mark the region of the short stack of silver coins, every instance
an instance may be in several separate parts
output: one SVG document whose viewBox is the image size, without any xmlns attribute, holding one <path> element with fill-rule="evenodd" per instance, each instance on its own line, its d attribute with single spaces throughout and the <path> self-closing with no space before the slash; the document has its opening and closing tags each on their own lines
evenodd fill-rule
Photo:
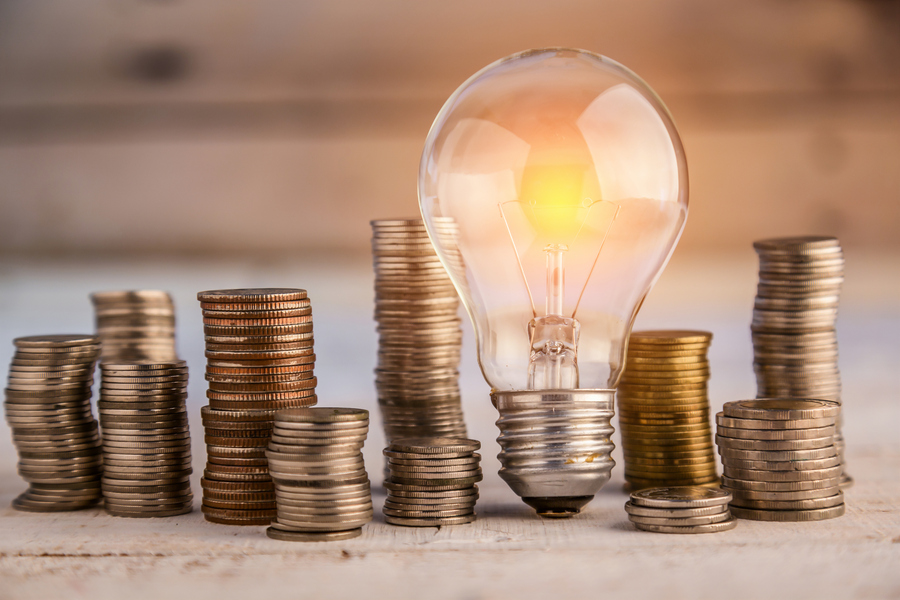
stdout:
<svg viewBox="0 0 900 600">
<path fill-rule="evenodd" d="M 98 405 L 102 434 L 104 468 L 102 486 L 106 511 L 112 515 L 124 517 L 164 517 L 184 514 L 192 511 L 193 499 L 190 481 L 191 467 L 191 445 L 185 401 L 187 397 L 188 369 L 184 360 L 166 362 L 114 363 L 101 362 L 101 385 Z"/>
<path fill-rule="evenodd" d="M 10 368 L 4 403 L 6 420 L 12 429 L 12 438 L 19 454 L 18 472 L 29 484 L 29 488 L 12 502 L 13 507 L 22 511 L 45 512 L 76 510 L 92 506 L 100 500 L 102 461 L 98 427 L 91 410 L 91 389 L 96 362 L 100 354 L 100 339 L 91 335 L 47 335 L 16 338 L 14 342 L 16 349 Z"/>
<path fill-rule="evenodd" d="M 466 436 L 458 384 L 461 337 L 458 294 L 437 255 L 421 220 L 377 220 L 371 222 L 373 233 L 372 243 L 375 275 L 375 318 L 379 335 L 378 364 L 376 370 L 376 384 L 379 404 L 387 440 L 417 436 Z M 456 224 L 448 219 L 437 224 L 441 235 L 455 236 Z"/>
<path fill-rule="evenodd" d="M 683 534 L 714 533 L 733 529 L 736 525 L 736 520 L 729 510 L 731 494 L 720 489 L 701 486 L 647 488 L 633 493 L 625 506 L 630 521 L 640 530 L 658 533 Z"/>
<path fill-rule="evenodd" d="M 348 539 L 361 535 L 361 528 L 373 518 L 370 484 L 361 451 L 368 433 L 368 411 L 362 409 L 317 407 L 280 410 L 276 412 L 273 433 L 266 453 L 270 473 L 275 485 L 277 517 L 266 531 L 270 538 L 286 541 L 330 541 Z"/>
<path fill-rule="evenodd" d="M 763 240 L 753 243 L 759 258 L 759 282 L 751 327 L 754 349 L 754 364 L 758 385 L 758 397 L 778 397 L 823 398 L 841 402 L 841 382 L 838 364 L 838 345 L 835 327 L 844 275 L 844 255 L 837 238 L 826 236 L 806 236 Z M 844 465 L 844 445 L 839 416 L 835 438 L 835 445 Z M 852 485 L 852 478 L 843 472 L 842 487 Z"/>
<path fill-rule="evenodd" d="M 813 521 L 833 518 L 844 514 L 843 494 L 839 486 L 842 472 L 840 458 L 834 443 L 835 424 L 840 411 L 840 404 L 827 400 L 788 398 L 772 398 L 726 402 L 717 417 L 717 442 L 724 469 L 723 488 L 732 493 L 731 511 L 738 518 L 769 521 Z"/>
<path fill-rule="evenodd" d="M 168 292 L 155 290 L 97 292 L 90 295 L 95 311 L 97 334 L 102 342 L 101 361 L 120 363 L 146 360 L 164 362 L 178 359 L 175 346 L 175 323 L 174 304 Z"/>
<path fill-rule="evenodd" d="M 480 442 L 466 438 L 426 437 L 394 440 L 384 451 L 389 475 L 384 484 L 388 494 L 383 509 L 385 521 L 393 525 L 420 527 L 430 527 L 470 523 L 476 519 L 474 510 L 478 495 L 477 482 L 482 481 L 481 456 L 476 452 L 480 447 Z"/>
</svg>

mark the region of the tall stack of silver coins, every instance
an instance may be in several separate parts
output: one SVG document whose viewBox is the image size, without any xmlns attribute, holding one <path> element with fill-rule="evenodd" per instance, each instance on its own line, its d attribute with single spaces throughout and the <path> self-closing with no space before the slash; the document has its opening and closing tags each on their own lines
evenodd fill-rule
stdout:
<svg viewBox="0 0 900 600">
<path fill-rule="evenodd" d="M 476 452 L 480 447 L 479 441 L 463 438 L 426 437 L 394 440 L 384 451 L 387 461 L 389 475 L 384 484 L 388 494 L 383 509 L 385 521 L 390 524 L 417 527 L 431 527 L 469 523 L 477 519 L 474 510 L 478 495 L 477 482 L 482 481 L 481 456 Z"/>
<path fill-rule="evenodd" d="M 269 470 L 275 484 L 277 518 L 266 531 L 270 538 L 286 541 L 332 541 L 352 538 L 361 535 L 363 525 L 373 518 L 370 484 L 361 451 L 368 432 L 368 411 L 361 409 L 317 407 L 283 410 L 276 412 L 272 438 L 267 451 Z"/>
<path fill-rule="evenodd" d="M 729 509 L 729 503 L 732 498 L 731 494 L 724 490 L 702 486 L 684 486 L 682 487 L 657 487 L 632 492 L 630 499 L 625 506 L 630 521 L 640 530 L 658 533 L 685 534 L 714 533 L 734 529 L 737 521 Z"/>
<path fill-rule="evenodd" d="M 840 489 L 841 463 L 834 442 L 836 420 L 840 412 L 840 405 L 834 401 L 792 398 L 769 398 L 724 403 L 722 412 L 717 415 L 717 442 L 724 469 L 722 487 L 732 493 L 731 511 L 738 518 L 769 521 L 811 521 L 833 518 L 844 514 L 843 494 Z"/>
<path fill-rule="evenodd" d="M 15 338 L 16 353 L 12 359 L 5 396 L 5 413 L 19 457 L 18 472 L 29 484 L 29 488 L 13 501 L 13 507 L 22 511 L 45 512 L 76 510 L 93 506 L 101 499 L 101 444 L 97 424 L 91 409 L 93 375 L 100 352 L 100 339 L 90 335 L 48 335 Z"/>
<path fill-rule="evenodd" d="M 754 349 L 754 364 L 758 385 L 758 397 L 782 396 L 831 399 L 841 403 L 841 383 L 838 365 L 838 346 L 835 327 L 843 279 L 844 257 L 839 241 L 835 237 L 821 236 L 764 239 L 753 244 L 759 256 L 759 282 L 751 327 Z M 843 465 L 845 443 L 841 432 L 839 417 L 835 441 Z M 846 487 L 852 484 L 852 478 L 844 471 L 841 486 Z"/>
<path fill-rule="evenodd" d="M 198 294 L 203 314 L 206 349 L 209 405 L 201 409 L 207 447 L 207 464 L 201 483 L 203 490 L 202 509 L 207 520 L 230 525 L 267 525 L 276 516 L 274 486 L 268 470 L 266 451 L 272 432 L 275 410 L 310 406 L 316 404 L 314 368 L 315 361 L 311 305 L 305 290 L 286 288 L 207 290 Z"/>
<path fill-rule="evenodd" d="M 631 491 L 662 486 L 719 485 L 713 446 L 707 383 L 710 375 L 707 353 L 712 337 L 711 333 L 703 331 L 659 330 L 631 332 L 625 368 L 617 390 L 618 414 L 624 456 L 626 485 Z"/>
<path fill-rule="evenodd" d="M 379 404 L 387 440 L 419 436 L 466 436 L 466 430 L 461 406 L 458 382 L 461 340 L 458 295 L 444 267 L 439 260 L 421 220 L 372 220 L 375 279 L 375 318 L 378 324 L 379 344 L 376 384 Z M 456 235 L 456 223 L 448 219 L 437 224 L 440 234 L 452 237 Z"/>
<path fill-rule="evenodd" d="M 102 361 L 100 397 L 98 402 L 103 444 L 103 472 L 102 487 L 106 511 L 113 515 L 125 517 L 160 517 L 180 515 L 192 511 L 193 497 L 189 478 L 191 474 L 191 445 L 186 407 L 188 371 L 185 361 L 114 364 Z"/>
<path fill-rule="evenodd" d="M 102 342 L 101 361 L 118 363 L 148 360 L 158 362 L 174 361 L 178 359 L 175 347 L 175 319 L 173 302 L 168 292 L 153 290 L 137 290 L 133 291 L 119 291 L 97 292 L 90 295 L 95 311 L 97 334 Z"/>
</svg>

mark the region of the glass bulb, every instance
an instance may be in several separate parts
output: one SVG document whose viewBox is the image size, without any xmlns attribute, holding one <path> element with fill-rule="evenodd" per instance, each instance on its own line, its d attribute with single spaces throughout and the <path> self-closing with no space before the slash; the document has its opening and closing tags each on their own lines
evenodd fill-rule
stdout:
<svg viewBox="0 0 900 600">
<path fill-rule="evenodd" d="M 628 337 L 638 309 L 667 262 L 683 230 L 687 214 L 687 171 L 681 142 L 667 109 L 649 86 L 621 64 L 587 51 L 555 48 L 526 51 L 497 61 L 469 78 L 444 104 L 427 138 L 419 170 L 419 200 L 425 224 L 474 324 L 481 370 L 494 393 L 557 390 L 612 390 L 623 369 Z"/>
</svg>

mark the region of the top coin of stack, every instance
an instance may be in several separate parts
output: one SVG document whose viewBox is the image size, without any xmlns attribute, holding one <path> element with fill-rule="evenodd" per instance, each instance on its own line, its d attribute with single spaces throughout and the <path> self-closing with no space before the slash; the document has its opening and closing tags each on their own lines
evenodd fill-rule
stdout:
<svg viewBox="0 0 900 600">
<path fill-rule="evenodd" d="M 730 530 L 736 526 L 736 520 L 730 513 L 728 504 L 732 495 L 720 489 L 698 486 L 649 488 L 632 493 L 630 501 L 626 503 L 625 508 L 630 520 L 638 529 L 658 533 L 684 534 L 711 533 Z"/>
<path fill-rule="evenodd" d="M 198 294 L 203 312 L 206 347 L 209 406 L 202 409 L 208 461 L 201 484 L 204 490 L 203 510 L 207 519 L 216 522 L 241 525 L 266 524 L 275 516 L 274 488 L 266 466 L 266 450 L 271 434 L 275 411 L 280 409 L 309 406 L 316 404 L 314 368 L 313 326 L 311 306 L 305 290 L 277 288 L 204 291 Z"/>
<path fill-rule="evenodd" d="M 461 338 L 458 294 L 436 254 L 421 220 L 372 220 L 376 303 L 375 318 L 378 323 L 379 345 L 376 385 L 387 440 L 417 436 L 466 436 L 458 383 Z M 443 218 L 437 225 L 439 235 L 456 236 L 456 223 Z"/>
<path fill-rule="evenodd" d="M 843 280 L 844 256 L 839 242 L 835 237 L 821 236 L 764 239 L 753 244 L 759 256 L 759 282 L 751 327 L 754 349 L 754 364 L 758 385 L 758 397 L 778 397 L 823 398 L 841 402 L 841 384 L 838 366 L 838 350 L 835 326 Z M 840 417 L 835 442 L 843 462 L 844 441 L 840 431 Z M 853 480 L 844 473 L 842 485 L 849 485 Z"/>
<path fill-rule="evenodd" d="M 101 362 L 168 361 L 177 360 L 175 345 L 175 324 L 174 305 L 168 292 L 151 290 L 119 291 L 97 292 L 90 295 L 95 309 L 97 334 L 102 342 Z"/>
<path fill-rule="evenodd" d="M 724 403 L 723 412 L 717 415 L 717 441 L 724 469 L 723 486 L 733 494 L 732 511 L 738 518 L 772 521 L 809 521 L 833 518 L 844 514 L 843 494 L 839 489 L 841 462 L 833 442 L 836 421 L 840 408 L 835 401 L 792 398 L 767 398 Z"/>
<path fill-rule="evenodd" d="M 708 331 L 640 331 L 631 333 L 625 368 L 617 390 L 619 417 L 625 463 L 625 480 L 632 490 L 662 486 L 718 485 L 712 439 L 707 388 L 709 365 L 706 355 L 712 336 Z"/>
<path fill-rule="evenodd" d="M 50 335 L 17 338 L 13 341 L 17 349 L 11 364 L 5 396 L 5 412 L 19 456 L 18 472 L 31 486 L 13 502 L 13 507 L 23 511 L 43 512 L 77 510 L 91 506 L 101 498 L 101 449 L 97 423 L 91 411 L 91 388 L 95 366 L 100 353 L 100 339 L 90 335 Z"/>
</svg>

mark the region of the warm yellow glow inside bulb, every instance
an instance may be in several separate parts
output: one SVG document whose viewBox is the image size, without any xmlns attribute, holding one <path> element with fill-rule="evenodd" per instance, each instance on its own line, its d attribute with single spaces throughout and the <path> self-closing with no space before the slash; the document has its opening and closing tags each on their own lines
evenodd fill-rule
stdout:
<svg viewBox="0 0 900 600">
<path fill-rule="evenodd" d="M 523 205 L 523 209 L 535 229 L 548 239 L 561 244 L 570 244 L 582 227 L 587 209 L 594 203 L 599 201 L 599 190 L 597 185 L 591 186 L 591 179 L 588 175 L 594 172 L 579 164 L 530 165 L 525 169 L 521 180 L 520 201 Z"/>
</svg>

